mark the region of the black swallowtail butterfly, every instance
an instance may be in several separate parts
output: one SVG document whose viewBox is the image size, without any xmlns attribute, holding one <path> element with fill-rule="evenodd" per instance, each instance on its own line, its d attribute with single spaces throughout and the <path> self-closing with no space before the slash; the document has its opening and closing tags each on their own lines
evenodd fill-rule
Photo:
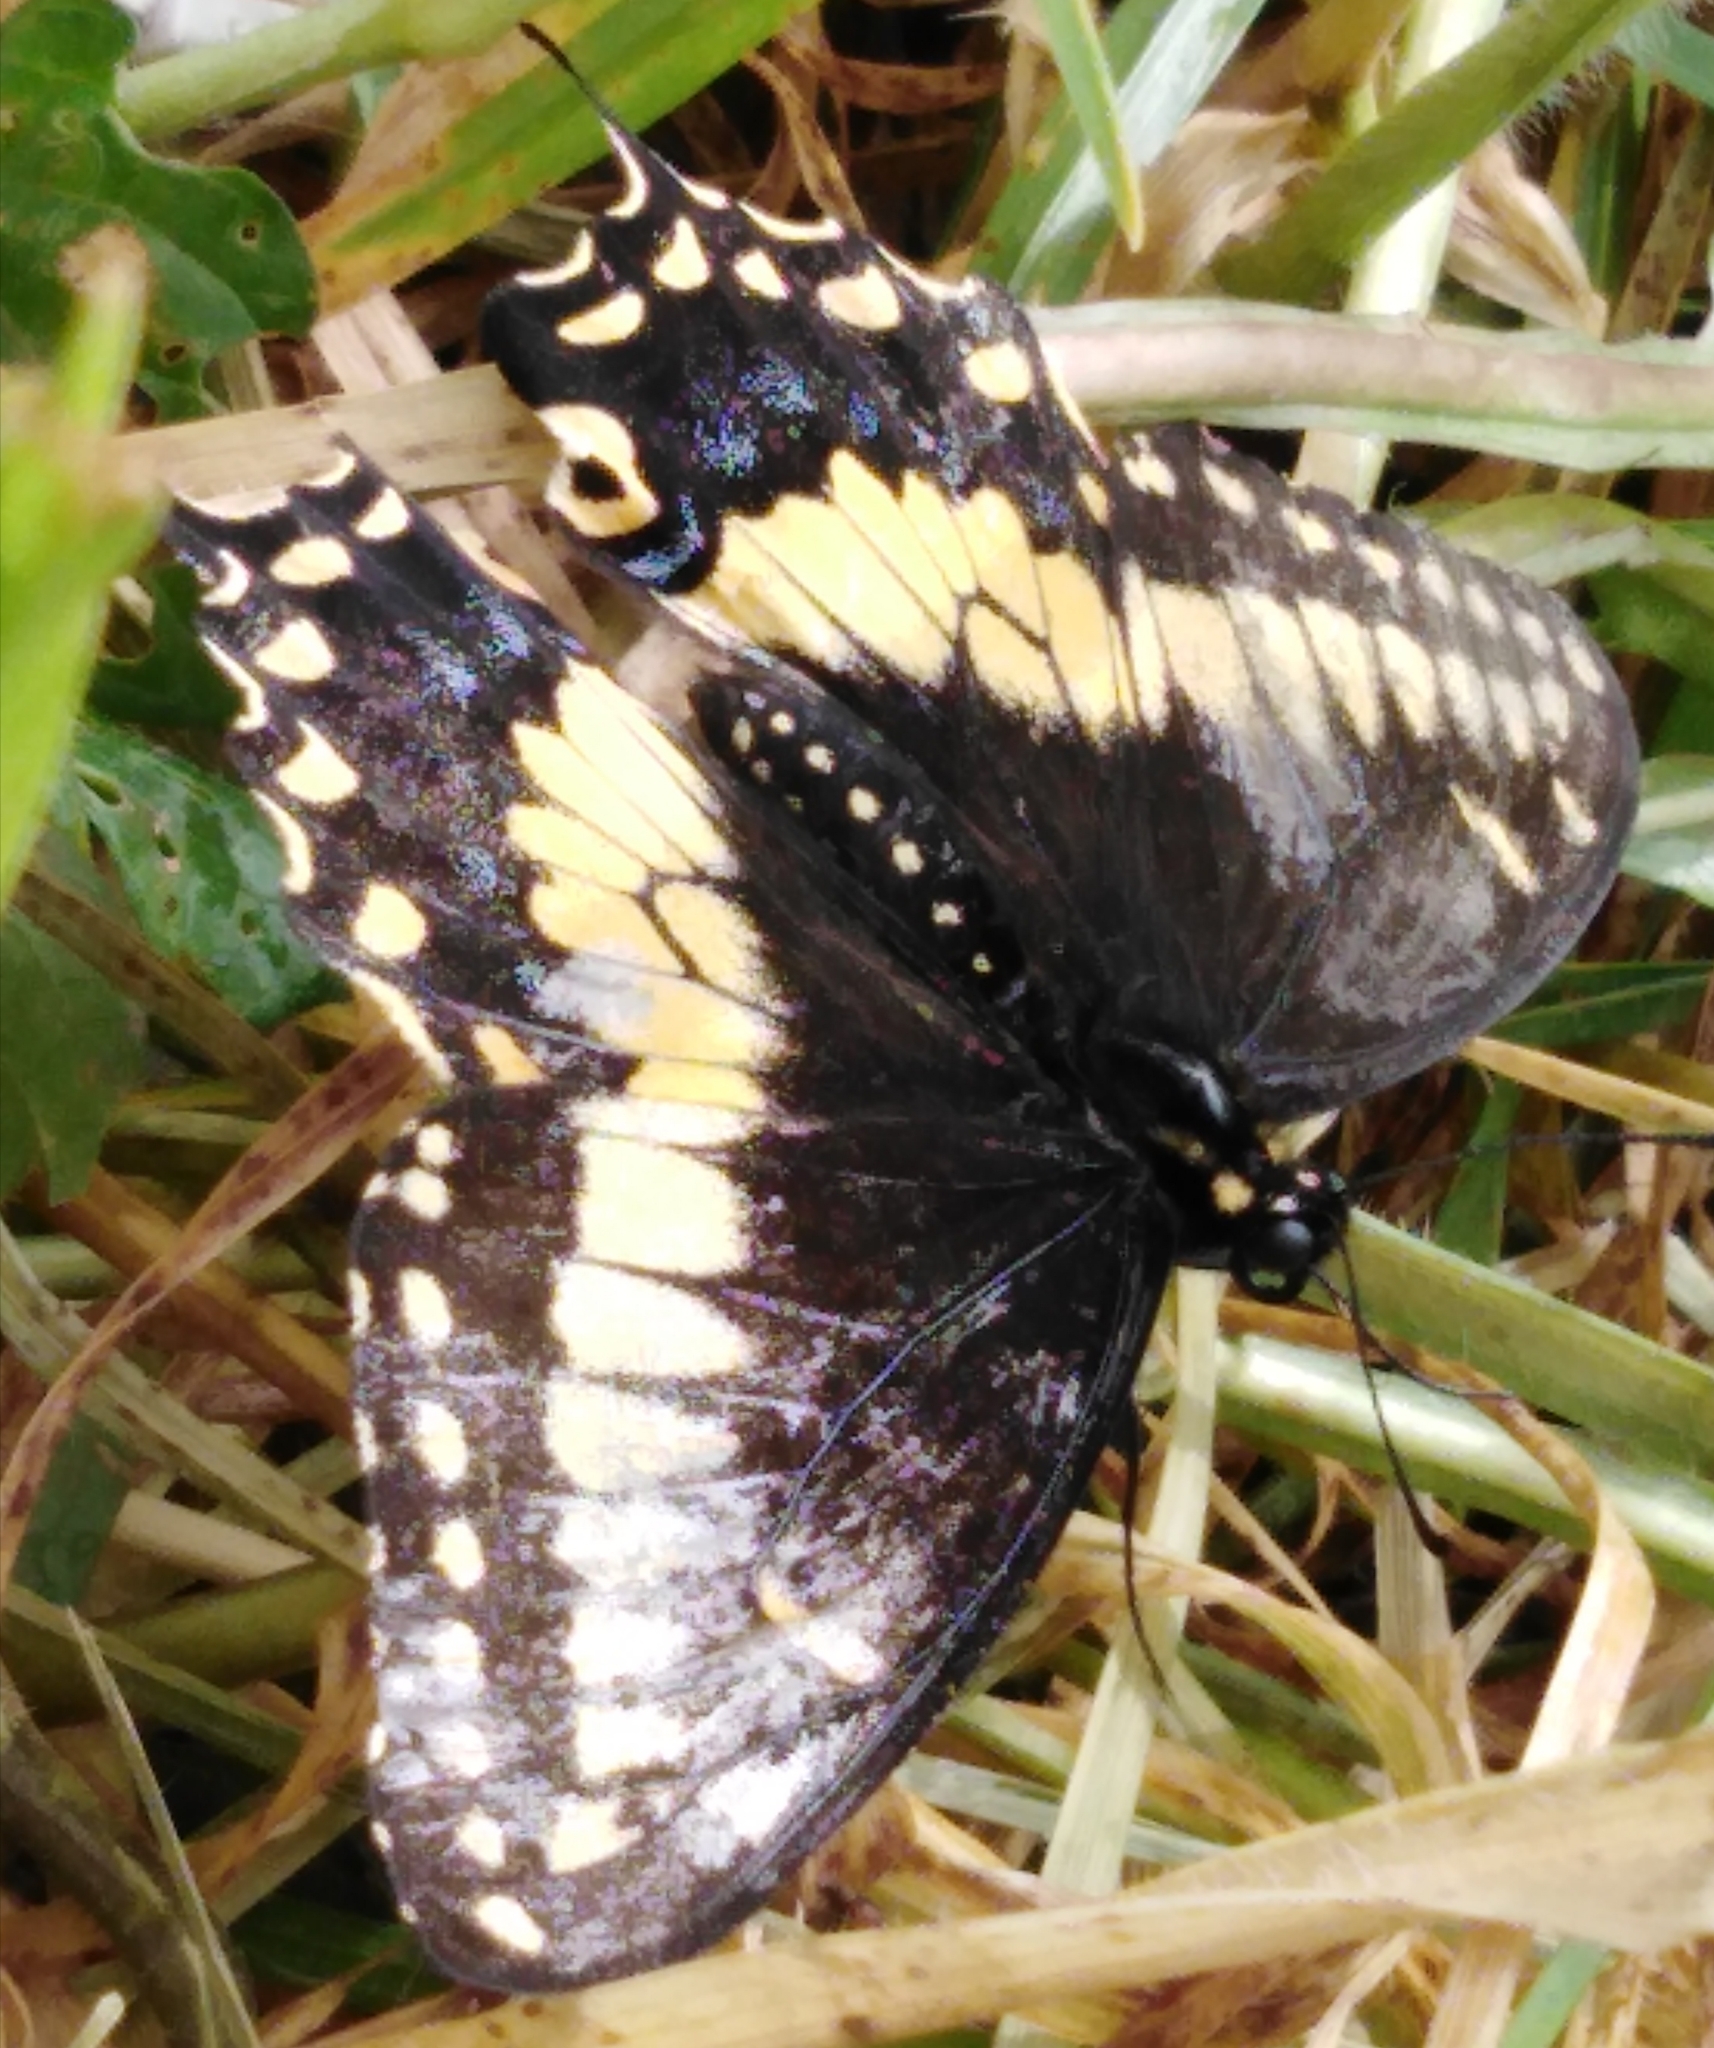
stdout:
<svg viewBox="0 0 1714 2048">
<path fill-rule="evenodd" d="M 1345 1197 L 1332 1178 L 1270 1157 L 1265 1126 L 1339 1105 L 1444 1055 L 1512 1004 L 1565 952 L 1608 887 L 1635 802 L 1635 742 L 1613 674 L 1559 601 L 1404 524 L 1306 493 L 1188 428 L 1099 447 L 1061 393 L 1019 309 L 984 283 L 941 284 L 835 224 L 777 222 L 684 179 L 615 130 L 629 190 L 558 267 L 498 291 L 484 320 L 491 353 L 565 446 L 551 497 L 587 554 L 650 591 L 711 645 L 689 740 L 657 725 L 526 595 L 461 552 L 360 458 L 240 519 L 185 507 L 171 537 L 204 577 L 201 632 L 245 697 L 231 749 L 277 824 L 301 923 L 398 1021 L 451 1091 L 396 1147 L 365 1196 L 354 1247 L 360 1405 L 381 1561 L 372 1604 L 380 1693 L 375 1812 L 406 1910 L 456 1976 L 516 1988 L 596 1979 L 697 1950 L 749 1911 L 883 1778 L 989 1646 L 1086 1485 L 1175 1260 L 1230 1265 L 1251 1290 L 1289 1296 L 1337 1235 Z"/>
</svg>

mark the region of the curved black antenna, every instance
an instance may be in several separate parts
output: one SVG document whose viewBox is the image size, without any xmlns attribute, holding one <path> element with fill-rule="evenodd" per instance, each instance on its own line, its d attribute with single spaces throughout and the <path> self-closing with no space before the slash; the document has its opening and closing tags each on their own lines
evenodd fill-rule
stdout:
<svg viewBox="0 0 1714 2048">
<path fill-rule="evenodd" d="M 1647 1145 L 1714 1151 L 1714 1133 L 1667 1133 L 1624 1130 L 1606 1131 L 1588 1129 L 1554 1133 L 1522 1133 L 1507 1139 L 1490 1141 L 1346 1177 L 1346 1188 L 1353 1196 L 1420 1172 L 1428 1172 L 1474 1160 L 1504 1156 L 1527 1149 L 1571 1149 L 1588 1146 L 1605 1146 L 1615 1149 L 1628 1145 Z"/>
</svg>

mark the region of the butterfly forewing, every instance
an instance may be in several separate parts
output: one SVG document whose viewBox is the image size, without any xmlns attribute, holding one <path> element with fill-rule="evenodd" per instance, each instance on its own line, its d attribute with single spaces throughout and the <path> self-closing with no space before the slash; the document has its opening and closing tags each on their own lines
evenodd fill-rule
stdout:
<svg viewBox="0 0 1714 2048">
<path fill-rule="evenodd" d="M 354 456 L 331 478 L 246 521 L 187 508 L 173 534 L 210 589 L 201 628 L 245 699 L 238 753 L 288 840 L 299 916 L 319 944 L 377 988 L 464 1090 L 400 1138 L 365 1196 L 353 1246 L 359 1416 L 380 1555 L 373 1608 L 380 1701 L 375 1808 L 405 1907 L 458 1976 L 507 1986 L 570 1982 L 696 1949 L 751 1907 L 908 1747 L 992 1639 L 1082 1486 L 1160 1293 L 1171 1240 L 1150 1184 L 1083 1125 L 1010 1043 L 909 975 L 838 904 L 841 876 L 800 867 L 538 609 L 500 588 Z"/>
<path fill-rule="evenodd" d="M 1259 1115 L 1321 1110 L 1420 1067 L 1494 1019 L 1562 953 L 1607 888 L 1634 807 L 1636 747 L 1617 681 L 1581 627 L 1556 597 L 1398 521 L 1303 492 L 1191 428 L 1171 428 L 1100 451 L 1053 380 L 1025 317 L 1005 295 L 973 278 L 951 287 L 913 272 L 861 234 L 775 222 L 680 179 L 639 143 L 613 134 L 631 188 L 618 208 L 581 234 L 569 262 L 497 292 L 484 321 L 490 350 L 567 450 L 550 497 L 584 546 L 661 596 L 710 637 L 760 643 L 811 669 L 929 775 L 1010 889 L 1005 914 L 1075 1008 L 1108 1009 L 1222 1059 Z"/>
</svg>

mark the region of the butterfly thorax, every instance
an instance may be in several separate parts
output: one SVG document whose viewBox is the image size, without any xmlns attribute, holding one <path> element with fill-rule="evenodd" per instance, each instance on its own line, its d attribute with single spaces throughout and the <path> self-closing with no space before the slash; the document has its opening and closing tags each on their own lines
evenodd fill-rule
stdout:
<svg viewBox="0 0 1714 2048">
<path fill-rule="evenodd" d="M 1349 1206 L 1345 1186 L 1337 1173 L 1272 1158 L 1259 1127 L 1212 1061 L 1157 1038 L 1139 1035 L 1110 1020 L 1091 1029 L 1082 1057 L 1093 1115 L 1142 1160 L 1169 1199 L 1180 1233 L 1175 1255 L 1180 1263 L 1229 1269 L 1246 1292 L 1261 1300 L 1288 1301 L 1299 1296 L 1316 1266 L 1339 1242 Z"/>
</svg>

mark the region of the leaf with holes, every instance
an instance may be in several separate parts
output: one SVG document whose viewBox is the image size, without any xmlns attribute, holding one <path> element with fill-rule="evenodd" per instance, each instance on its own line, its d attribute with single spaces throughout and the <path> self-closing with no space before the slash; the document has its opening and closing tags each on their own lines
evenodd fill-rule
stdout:
<svg viewBox="0 0 1714 2048">
<path fill-rule="evenodd" d="M 37 0 L 10 19 L 0 60 L 0 99 L 7 116 L 0 153 L 7 193 L 0 284 L 0 355 L 11 361 L 44 356 L 64 323 L 69 299 L 61 268 L 66 251 L 98 228 L 116 224 L 129 228 L 147 248 L 155 280 L 140 382 L 164 418 L 187 418 L 211 409 L 202 379 L 215 353 L 263 331 L 302 333 L 314 315 L 314 281 L 288 209 L 252 175 L 235 169 L 198 169 L 156 161 L 138 147 L 111 107 L 114 77 L 132 34 L 122 14 L 98 0 Z"/>
</svg>

